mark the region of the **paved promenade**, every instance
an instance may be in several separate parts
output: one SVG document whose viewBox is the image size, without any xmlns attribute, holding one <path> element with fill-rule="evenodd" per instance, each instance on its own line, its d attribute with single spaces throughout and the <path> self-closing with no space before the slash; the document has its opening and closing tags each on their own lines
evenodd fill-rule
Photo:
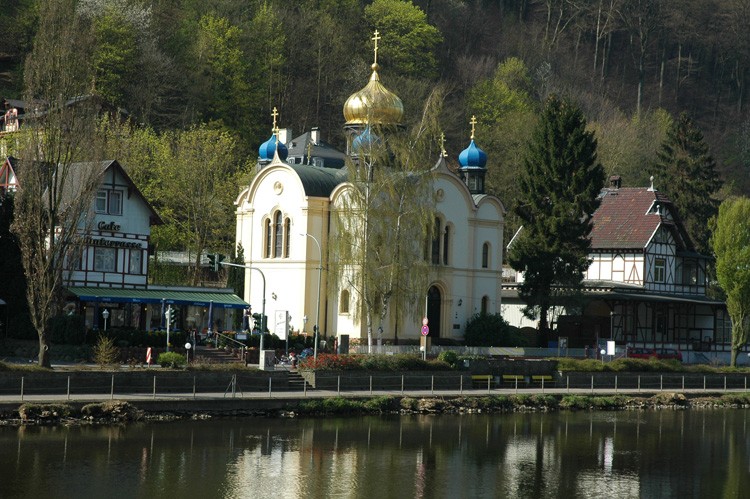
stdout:
<svg viewBox="0 0 750 499">
<path fill-rule="evenodd" d="M 100 402 L 110 400 L 121 400 L 131 402 L 149 402 L 158 401 L 167 402 L 196 400 L 205 401 L 270 401 L 297 401 L 307 399 L 317 399 L 337 397 L 356 398 L 367 398 L 383 396 L 412 397 L 417 398 L 527 394 L 542 394 L 615 395 L 648 396 L 662 392 L 675 392 L 698 395 L 714 395 L 726 393 L 746 393 L 744 388 L 714 389 L 681 389 L 677 388 L 651 389 L 621 389 L 615 390 L 611 388 L 594 389 L 584 388 L 525 388 L 508 388 L 452 390 L 351 390 L 347 391 L 325 390 L 278 391 L 274 392 L 243 392 L 239 390 L 233 392 L 151 394 L 136 393 L 92 394 L 68 394 L 12 395 L 0 395 L 0 405 L 12 405 L 22 403 L 31 403 Z"/>
</svg>

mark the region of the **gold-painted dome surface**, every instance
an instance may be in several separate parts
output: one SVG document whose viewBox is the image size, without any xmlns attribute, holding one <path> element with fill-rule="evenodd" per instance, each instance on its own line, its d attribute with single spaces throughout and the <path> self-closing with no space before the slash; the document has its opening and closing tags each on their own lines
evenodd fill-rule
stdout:
<svg viewBox="0 0 750 499">
<path fill-rule="evenodd" d="M 388 90 L 380 83 L 376 64 L 373 64 L 373 72 L 369 82 L 364 88 L 351 95 L 344 104 L 343 113 L 347 125 L 366 124 L 400 124 L 404 113 L 402 100 L 396 95 Z"/>
</svg>

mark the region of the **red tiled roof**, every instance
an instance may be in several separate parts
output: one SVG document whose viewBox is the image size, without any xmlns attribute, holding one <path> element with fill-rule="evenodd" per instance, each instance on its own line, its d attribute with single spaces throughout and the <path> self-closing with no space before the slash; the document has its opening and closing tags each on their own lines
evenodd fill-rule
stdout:
<svg viewBox="0 0 750 499">
<path fill-rule="evenodd" d="M 593 216 L 593 227 L 591 232 L 592 250 L 613 249 L 641 249 L 645 247 L 659 225 L 665 223 L 672 225 L 671 221 L 665 219 L 663 215 L 656 214 L 654 210 L 648 211 L 656 200 L 662 206 L 661 213 L 667 213 L 667 209 L 672 209 L 671 201 L 664 195 L 656 191 L 650 191 L 646 188 L 620 188 L 602 190 L 600 206 Z"/>
</svg>

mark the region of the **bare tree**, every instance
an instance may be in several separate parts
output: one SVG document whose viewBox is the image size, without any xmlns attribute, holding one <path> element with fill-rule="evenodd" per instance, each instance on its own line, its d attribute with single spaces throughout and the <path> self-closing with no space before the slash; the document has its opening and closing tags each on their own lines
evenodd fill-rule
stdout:
<svg viewBox="0 0 750 499">
<path fill-rule="evenodd" d="M 60 313 L 64 270 L 80 252 L 82 245 L 81 231 L 85 231 L 101 170 L 98 162 L 75 163 L 82 158 L 94 159 L 95 101 L 86 93 L 90 81 L 86 54 L 89 48 L 85 28 L 75 14 L 75 0 L 49 0 L 40 4 L 40 25 L 33 49 L 27 59 L 25 69 L 25 95 L 27 110 L 21 158 L 18 171 L 19 187 L 16 197 L 16 210 L 12 229 L 18 238 L 27 282 L 27 297 L 32 323 L 39 336 L 39 366 L 50 367 L 50 348 L 49 319 Z"/>
<path fill-rule="evenodd" d="M 392 337 L 397 340 L 399 322 L 411 312 L 416 319 L 423 311 L 419 307 L 426 294 L 431 268 L 425 253 L 426 244 L 433 238 L 434 224 L 436 214 L 430 156 L 430 149 L 437 150 L 438 117 L 442 104 L 443 88 L 433 90 L 426 103 L 420 121 L 408 132 L 398 132 L 388 127 L 374 127 L 363 132 L 373 134 L 359 152 L 359 163 L 348 165 L 348 179 L 351 187 L 334 211 L 333 222 L 337 236 L 330 239 L 331 271 L 335 283 L 354 293 L 357 303 L 352 310 L 355 321 L 366 324 L 369 345 L 372 341 L 373 319 L 379 318 L 379 330 L 392 324 L 394 328 Z"/>
</svg>

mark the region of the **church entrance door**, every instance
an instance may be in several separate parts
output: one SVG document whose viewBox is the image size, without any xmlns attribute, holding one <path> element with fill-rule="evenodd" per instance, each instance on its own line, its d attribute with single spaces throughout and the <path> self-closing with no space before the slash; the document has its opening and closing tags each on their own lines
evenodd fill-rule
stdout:
<svg viewBox="0 0 750 499">
<path fill-rule="evenodd" d="M 430 331 L 429 335 L 433 340 L 440 337 L 441 325 L 441 293 L 438 287 L 432 285 L 428 291 L 427 304 L 427 313 L 426 315 L 429 321 L 429 327 Z"/>
</svg>

